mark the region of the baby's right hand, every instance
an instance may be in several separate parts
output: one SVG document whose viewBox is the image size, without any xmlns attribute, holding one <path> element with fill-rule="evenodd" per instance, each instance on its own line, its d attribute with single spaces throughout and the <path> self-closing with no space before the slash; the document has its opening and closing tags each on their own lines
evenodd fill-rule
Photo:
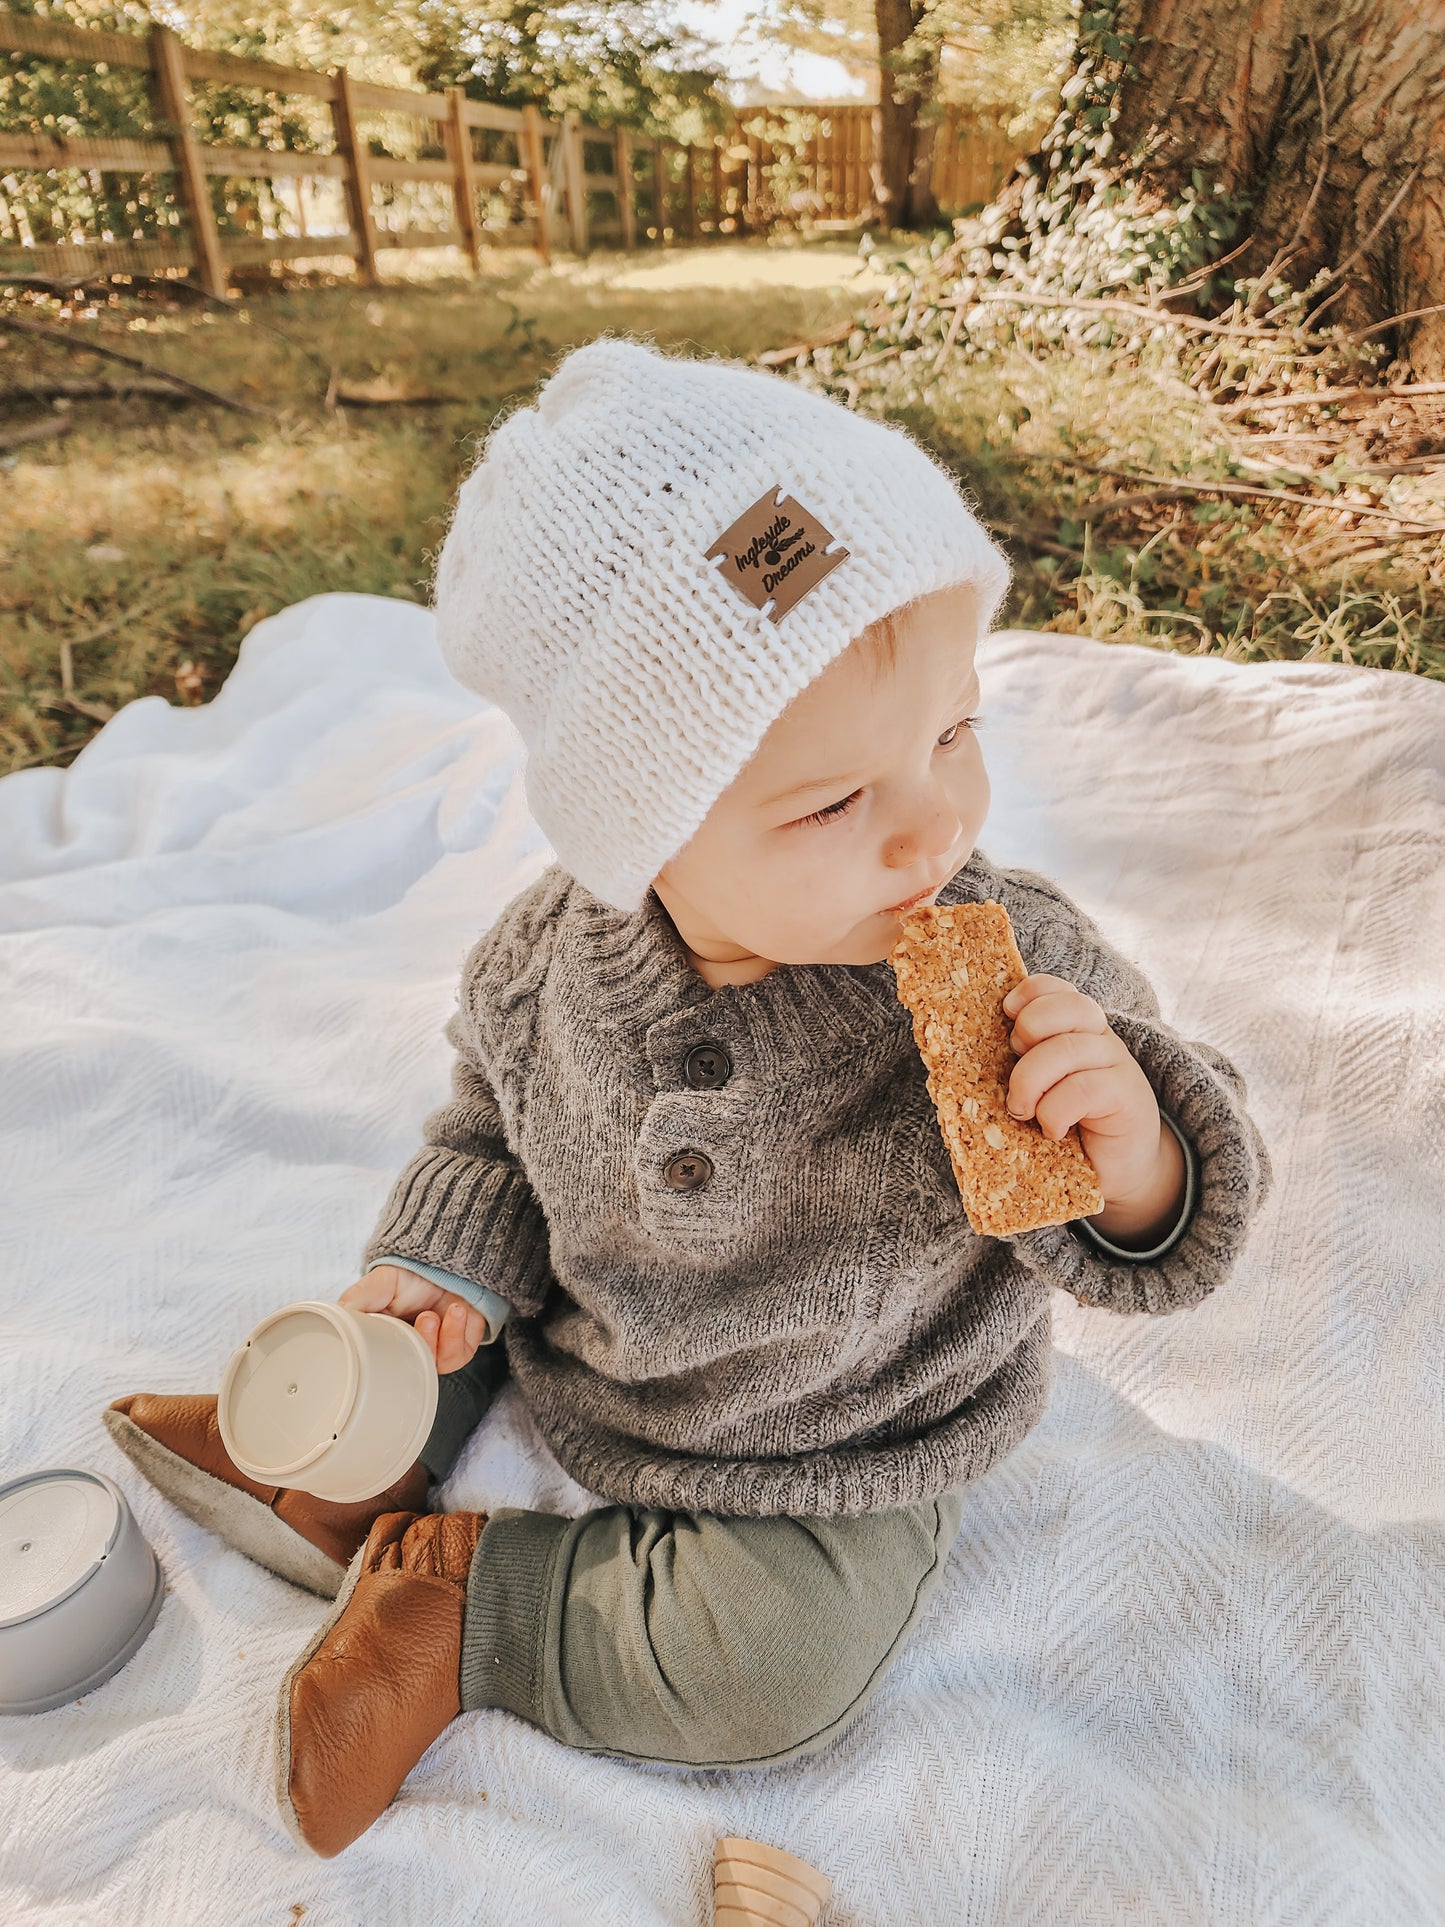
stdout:
<svg viewBox="0 0 1445 1927">
<path fill-rule="evenodd" d="M 375 1267 L 340 1295 L 339 1302 L 358 1312 L 382 1312 L 410 1322 L 432 1351 L 440 1374 L 454 1372 L 469 1362 L 487 1334 L 487 1322 L 483 1314 L 461 1297 L 396 1265 L 384 1264 Z"/>
</svg>

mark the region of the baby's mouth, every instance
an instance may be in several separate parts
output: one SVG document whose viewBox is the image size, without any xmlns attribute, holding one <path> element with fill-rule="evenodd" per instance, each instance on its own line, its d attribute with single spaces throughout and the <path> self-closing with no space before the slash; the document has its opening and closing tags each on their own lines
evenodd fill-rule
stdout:
<svg viewBox="0 0 1445 1927">
<path fill-rule="evenodd" d="M 900 903 L 890 906 L 880 914 L 896 916 L 901 915 L 932 898 L 944 885 L 940 882 L 922 890 L 912 897 Z"/>
<path fill-rule="evenodd" d="M 889 906 L 878 914 L 897 917 L 933 898 L 949 882 L 958 874 L 968 859 L 966 855 L 958 860 L 950 860 L 944 874 L 939 880 L 900 903 Z"/>
</svg>

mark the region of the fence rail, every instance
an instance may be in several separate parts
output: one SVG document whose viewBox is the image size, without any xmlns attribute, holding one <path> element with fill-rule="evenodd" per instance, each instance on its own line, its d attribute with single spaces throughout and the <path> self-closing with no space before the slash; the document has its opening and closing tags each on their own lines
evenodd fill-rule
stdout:
<svg viewBox="0 0 1445 1927">
<path fill-rule="evenodd" d="M 574 112 L 555 122 L 538 112 L 471 100 L 455 87 L 436 94 L 187 46 L 163 25 L 133 36 L 53 24 L 30 16 L 0 13 L 0 53 L 148 73 L 155 131 L 143 136 L 0 133 L 0 217 L 14 238 L 0 237 L 0 268 L 44 273 L 149 271 L 170 266 L 193 267 L 208 291 L 221 296 L 234 267 L 310 257 L 350 256 L 365 282 L 377 279 L 377 253 L 387 248 L 460 246 L 477 268 L 488 240 L 533 245 L 545 261 L 559 244 L 584 254 L 593 240 L 617 240 L 630 251 L 640 243 L 766 232 L 784 221 L 824 227 L 865 224 L 879 217 L 875 111 L 871 106 L 799 104 L 743 112 L 729 133 L 703 146 L 585 124 Z M 15 229 L 16 173 L 63 172 L 173 176 L 180 223 L 161 233 L 43 242 Z M 329 110 L 332 152 L 205 142 L 195 131 L 193 82 L 311 97 Z M 934 139 L 934 182 L 942 206 L 987 200 L 1021 151 L 991 128 L 949 116 Z M 263 181 L 273 190 L 270 232 L 223 231 L 212 184 L 218 180 Z M 450 189 L 451 219 L 392 226 L 374 191 L 414 185 Z M 375 152 L 361 118 L 379 114 L 425 125 L 424 144 L 445 157 L 408 159 Z M 340 182 L 345 222 L 308 230 L 305 183 Z M 515 164 L 477 154 L 477 132 L 510 136 Z M 280 232 L 274 183 L 293 183 L 295 233 Z M 506 220 L 487 219 L 480 202 L 506 189 Z"/>
</svg>

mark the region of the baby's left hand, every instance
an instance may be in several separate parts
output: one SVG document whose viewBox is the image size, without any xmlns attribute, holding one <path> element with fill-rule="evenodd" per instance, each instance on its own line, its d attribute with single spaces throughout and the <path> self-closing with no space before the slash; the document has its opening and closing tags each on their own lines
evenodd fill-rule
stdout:
<svg viewBox="0 0 1445 1927">
<path fill-rule="evenodd" d="M 1045 1136 L 1056 1141 L 1077 1123 L 1081 1145 L 1097 1173 L 1108 1206 L 1148 1193 L 1158 1178 L 1162 1118 L 1149 1080 L 1096 1002 L 1056 975 L 1034 974 L 1017 984 L 1003 1001 L 1004 1013 L 1016 1019 L 1010 1040 L 1019 1057 L 1009 1080 L 1006 1102 L 1013 1116 L 1036 1118 Z"/>
</svg>

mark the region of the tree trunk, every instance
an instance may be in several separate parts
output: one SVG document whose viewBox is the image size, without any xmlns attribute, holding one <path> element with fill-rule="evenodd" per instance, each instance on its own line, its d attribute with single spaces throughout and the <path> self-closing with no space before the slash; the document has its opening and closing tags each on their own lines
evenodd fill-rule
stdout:
<svg viewBox="0 0 1445 1927">
<path fill-rule="evenodd" d="M 936 224 L 941 216 L 931 183 L 934 127 L 920 124 L 919 113 L 930 101 L 936 79 L 936 54 L 924 61 L 900 53 L 927 10 L 924 0 L 875 0 L 880 62 L 880 149 L 878 173 L 884 220 L 890 226 L 912 228 Z"/>
<path fill-rule="evenodd" d="M 1299 286 L 1320 268 L 1350 266 L 1329 315 L 1356 327 L 1445 301 L 1445 0 L 1121 0 L 1116 27 L 1141 36 L 1131 59 L 1140 77 L 1123 79 L 1113 149 L 1121 163 L 1150 147 L 1141 182 L 1172 201 L 1198 168 L 1205 192 L 1243 193 L 1251 203 L 1242 231 L 1255 238 L 1237 271 L 1259 275 L 1282 249 L 1295 251 L 1284 277 Z M 1445 313 L 1402 325 L 1391 344 L 1423 378 L 1445 376 Z"/>
</svg>

